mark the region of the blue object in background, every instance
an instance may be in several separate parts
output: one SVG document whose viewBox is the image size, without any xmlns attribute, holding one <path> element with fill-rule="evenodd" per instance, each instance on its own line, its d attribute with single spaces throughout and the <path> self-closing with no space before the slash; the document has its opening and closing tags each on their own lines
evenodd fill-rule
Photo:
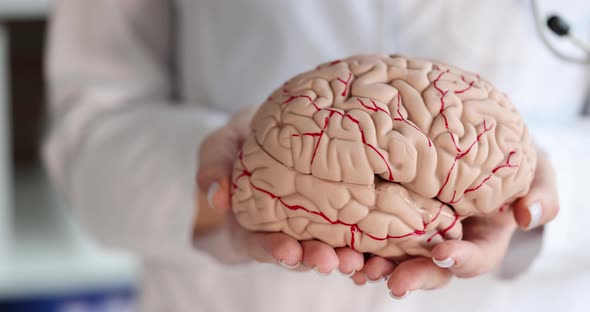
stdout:
<svg viewBox="0 0 590 312">
<path fill-rule="evenodd" d="M 0 299 L 0 312 L 130 312 L 135 311 L 136 293 L 133 287 L 127 286 L 121 286 L 116 288 L 92 290 L 83 290 L 74 293 L 54 295 L 42 295 L 19 298 L 14 298 L 8 299 L 4 298 Z"/>
</svg>

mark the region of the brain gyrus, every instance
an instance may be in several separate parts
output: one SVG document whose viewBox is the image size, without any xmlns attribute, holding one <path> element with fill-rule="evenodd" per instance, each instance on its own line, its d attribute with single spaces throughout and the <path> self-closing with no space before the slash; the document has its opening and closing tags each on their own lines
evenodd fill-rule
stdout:
<svg viewBox="0 0 590 312">
<path fill-rule="evenodd" d="M 316 69 L 297 75 L 273 92 L 260 107 L 251 124 L 252 132 L 246 141 L 234 166 L 232 181 L 232 208 L 239 223 L 250 230 L 284 232 L 300 240 L 317 239 L 336 247 L 349 246 L 355 250 L 392 258 L 420 255 L 428 256 L 435 243 L 448 239 L 460 239 L 462 235 L 461 221 L 470 216 L 482 216 L 494 212 L 528 191 L 536 164 L 536 155 L 525 124 L 507 96 L 478 75 L 442 63 L 393 55 L 361 55 L 320 65 Z"/>
</svg>

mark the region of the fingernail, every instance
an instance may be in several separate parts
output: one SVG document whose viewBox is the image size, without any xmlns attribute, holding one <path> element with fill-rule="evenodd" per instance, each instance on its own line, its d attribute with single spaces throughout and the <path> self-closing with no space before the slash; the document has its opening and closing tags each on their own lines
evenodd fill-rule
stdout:
<svg viewBox="0 0 590 312">
<path fill-rule="evenodd" d="M 455 261 L 454 259 L 450 257 L 443 260 L 438 260 L 433 257 L 432 259 L 433 261 L 438 267 L 443 268 L 448 268 L 452 267 L 455 263 Z"/>
<path fill-rule="evenodd" d="M 529 230 L 534 228 L 538 226 L 540 222 L 542 214 L 542 207 L 540 203 L 536 202 L 531 204 L 527 207 L 530 215 L 530 220 L 529 224 L 526 228 L 526 230 Z"/>
<path fill-rule="evenodd" d="M 219 184 L 218 182 L 214 182 L 210 185 L 207 196 L 208 202 L 211 207 L 215 208 L 215 206 L 212 201 L 213 197 L 218 190 L 219 188 Z"/>
<path fill-rule="evenodd" d="M 285 262 L 285 261 L 281 259 L 281 260 L 278 261 L 279 265 L 289 270 L 293 270 L 299 267 L 300 263 L 300 261 L 297 261 L 294 265 L 290 265 Z"/>
<path fill-rule="evenodd" d="M 319 275 L 326 276 L 330 275 L 331 272 L 326 273 L 320 272 L 318 268 L 316 267 L 318 266 L 313 266 L 312 268 L 315 272 L 319 274 Z"/>
<path fill-rule="evenodd" d="M 391 290 L 389 290 L 389 293 L 392 298 L 399 300 L 406 298 L 411 292 L 412 291 L 408 290 L 403 294 L 405 295 L 399 296 L 397 296 L 393 294 Z"/>
<path fill-rule="evenodd" d="M 375 280 L 373 280 L 367 277 L 367 281 L 370 283 L 378 283 L 384 281 L 388 280 L 387 279 L 385 276 L 381 276 L 381 277 Z"/>
<path fill-rule="evenodd" d="M 354 275 L 356 272 L 357 271 L 353 269 L 350 273 L 345 273 L 339 270 L 341 269 L 338 269 L 338 271 L 341 275 L 342 275 L 346 277 L 350 277 Z"/>
</svg>

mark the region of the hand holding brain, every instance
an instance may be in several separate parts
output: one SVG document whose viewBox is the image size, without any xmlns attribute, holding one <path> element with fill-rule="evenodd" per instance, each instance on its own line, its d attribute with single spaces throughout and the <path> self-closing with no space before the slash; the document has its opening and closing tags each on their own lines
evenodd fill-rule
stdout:
<svg viewBox="0 0 590 312">
<path fill-rule="evenodd" d="M 355 250 L 392 258 L 419 255 L 428 256 L 435 243 L 448 239 L 460 239 L 462 235 L 461 220 L 471 216 L 482 216 L 493 212 L 527 192 L 532 180 L 536 162 L 536 156 L 524 122 L 506 96 L 477 75 L 440 63 L 397 56 L 371 55 L 353 57 L 319 66 L 314 70 L 296 76 L 272 93 L 256 114 L 252 122 L 252 134 L 246 141 L 234 167 L 232 182 L 232 207 L 238 221 L 245 228 L 256 231 L 284 232 L 300 240 L 317 239 L 336 247 L 349 246 Z"/>
</svg>

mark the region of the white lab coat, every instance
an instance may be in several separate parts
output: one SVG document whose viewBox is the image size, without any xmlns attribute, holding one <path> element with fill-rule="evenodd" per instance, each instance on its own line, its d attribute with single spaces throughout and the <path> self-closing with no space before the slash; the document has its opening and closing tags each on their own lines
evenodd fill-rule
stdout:
<svg viewBox="0 0 590 312">
<path fill-rule="evenodd" d="M 537 38 L 528 1 L 509 0 L 491 1 L 453 1 L 259 0 L 176 0 L 104 0 L 96 1 L 64 0 L 57 2 L 49 35 L 48 74 L 52 127 L 44 148 L 45 160 L 53 180 L 91 234 L 106 245 L 129 249 L 141 255 L 144 266 L 141 297 L 141 311 L 390 311 L 393 306 L 413 311 L 430 311 L 452 306 L 457 311 L 495 311 L 507 306 L 528 308 L 538 303 L 536 285 L 525 278 L 508 283 L 494 280 L 491 276 L 455 283 L 438 292 L 416 292 L 402 304 L 389 298 L 385 284 L 357 287 L 342 276 L 319 277 L 310 273 L 292 273 L 274 265 L 255 264 L 230 267 L 221 265 L 191 246 L 191 224 L 195 210 L 193 198 L 197 145 L 209 131 L 223 124 L 230 114 L 245 106 L 260 103 L 275 88 L 292 75 L 323 62 L 357 53 L 397 53 L 439 59 L 479 73 L 508 93 L 527 120 L 566 123 L 576 119 L 588 87 L 588 69 L 556 60 Z M 572 19 L 586 21 L 581 14 L 589 4 L 578 0 L 566 11 Z M 513 298 L 514 287 L 521 287 L 522 297 L 508 304 L 493 300 Z M 577 53 L 566 44 L 565 49 Z"/>
</svg>

